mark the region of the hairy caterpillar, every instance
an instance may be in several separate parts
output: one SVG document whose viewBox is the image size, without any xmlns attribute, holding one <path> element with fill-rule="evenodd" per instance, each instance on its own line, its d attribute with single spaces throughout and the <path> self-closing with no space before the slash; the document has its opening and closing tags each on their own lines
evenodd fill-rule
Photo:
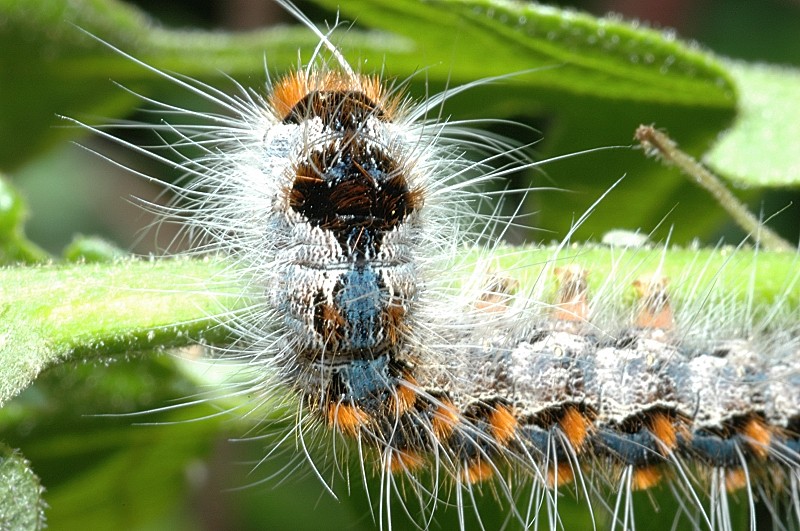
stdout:
<svg viewBox="0 0 800 531">
<path fill-rule="evenodd" d="M 211 130 L 183 128 L 184 140 L 205 150 L 207 157 L 183 166 L 200 180 L 177 191 L 191 202 L 202 251 L 223 251 L 239 260 L 238 272 L 266 293 L 257 306 L 226 323 L 244 338 L 239 354 L 261 373 L 258 385 L 267 390 L 285 385 L 298 394 L 297 434 L 302 443 L 321 426 L 346 440 L 363 462 L 362 475 L 377 470 L 384 480 L 376 520 L 391 524 L 391 497 L 419 501 L 424 526 L 440 501 L 453 501 L 462 513 L 482 489 L 513 503 L 509 518 L 545 527 L 558 527 L 558 496 L 552 487 L 572 484 L 580 493 L 593 495 L 610 483 L 617 495 L 610 504 L 613 525 L 633 527 L 629 492 L 659 484 L 666 473 L 686 506 L 686 519 L 698 527 L 727 528 L 728 488 L 743 487 L 747 499 L 788 491 L 790 512 L 777 520 L 791 526 L 797 506 L 797 318 L 776 311 L 759 316 L 756 308 L 730 309 L 723 284 L 697 286 L 707 300 L 701 316 L 672 304 L 668 286 L 692 280 L 643 266 L 638 277 L 613 276 L 597 290 L 586 287 L 593 268 L 582 265 L 582 253 L 565 248 L 537 271 L 542 279 L 557 278 L 555 293 L 546 291 L 546 282 L 526 283 L 528 292 L 518 293 L 513 279 L 488 267 L 463 287 L 452 287 L 447 272 L 457 246 L 477 240 L 466 223 L 475 216 L 468 203 L 479 196 L 467 189 L 508 169 L 479 171 L 496 155 L 514 154 L 514 148 L 491 138 L 480 143 L 491 155 L 477 164 L 462 157 L 458 143 L 479 143 L 457 124 L 424 119 L 446 96 L 435 97 L 416 105 L 382 86 L 380 79 L 359 75 L 310 22 L 329 58 L 322 51 L 304 68 L 274 84 L 266 101 L 206 94 L 235 116 L 219 119 Z M 637 301 L 627 307 L 619 303 L 630 284 L 638 289 Z M 645 262 L 646 251 L 628 250 L 620 255 Z M 758 466 L 764 465 L 773 478 L 757 480 Z M 517 494 L 517 483 L 532 485 L 528 497 Z M 785 293 L 795 290 L 797 279 L 788 278 Z M 171 78 L 191 91 L 201 89 Z"/>
</svg>

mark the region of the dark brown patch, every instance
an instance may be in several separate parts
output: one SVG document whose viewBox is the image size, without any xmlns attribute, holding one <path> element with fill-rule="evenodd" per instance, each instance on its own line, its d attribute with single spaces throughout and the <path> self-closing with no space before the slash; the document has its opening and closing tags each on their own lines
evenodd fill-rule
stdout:
<svg viewBox="0 0 800 531">
<path fill-rule="evenodd" d="M 304 217 L 311 225 L 333 231 L 345 252 L 358 254 L 377 250 L 382 240 L 382 234 L 391 230 L 404 221 L 419 205 L 419 194 L 410 190 L 402 167 L 381 148 L 351 137 L 339 147 L 332 145 L 313 153 L 295 168 L 295 178 L 289 193 L 289 206 Z"/>
<path fill-rule="evenodd" d="M 325 127 L 339 131 L 358 131 L 370 116 L 385 122 L 386 117 L 379 105 L 362 92 L 358 91 L 321 91 L 310 91 L 297 101 L 283 120 L 283 124 L 297 124 L 312 118 L 320 118 Z"/>
</svg>

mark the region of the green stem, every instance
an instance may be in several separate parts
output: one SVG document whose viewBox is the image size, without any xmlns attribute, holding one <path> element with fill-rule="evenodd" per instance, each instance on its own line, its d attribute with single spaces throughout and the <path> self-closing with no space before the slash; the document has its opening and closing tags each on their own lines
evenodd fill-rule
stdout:
<svg viewBox="0 0 800 531">
<path fill-rule="evenodd" d="M 229 265 L 221 261 L 192 259 L 130 260 L 102 263 L 0 268 L 0 405 L 24 390 L 45 367 L 71 360 L 79 360 L 162 347 L 174 347 L 198 342 L 223 343 L 232 339 L 214 316 L 245 307 L 254 298 L 229 279 Z M 800 308 L 800 283 L 797 272 L 799 254 L 726 248 L 707 250 L 633 248 L 627 249 L 585 245 L 578 247 L 503 247 L 492 255 L 490 269 L 513 278 L 520 285 L 519 293 L 533 293 L 536 285 L 544 288 L 535 292 L 548 303 L 556 288 L 552 268 L 576 263 L 587 269 L 590 293 L 598 293 L 611 280 L 625 288 L 615 293 L 623 296 L 637 278 L 657 272 L 670 278 L 670 295 L 675 301 L 706 296 L 699 289 L 724 289 L 726 300 L 744 301 L 757 310 L 780 304 L 784 316 L 798 315 Z M 478 253 L 470 253 L 455 268 L 466 276 L 477 267 Z"/>
<path fill-rule="evenodd" d="M 14 267 L 0 270 L 0 405 L 26 388 L 45 367 L 66 361 L 165 347 L 181 346 L 201 341 L 212 343 L 225 341 L 228 333 L 212 318 L 226 308 L 234 308 L 239 303 L 236 295 L 216 292 L 207 286 L 215 286 L 224 270 L 221 263 L 208 260 L 160 259 L 156 260 L 128 260 L 99 264 L 52 265 L 37 267 Z"/>
<path fill-rule="evenodd" d="M 647 152 L 654 152 L 666 163 L 675 165 L 685 174 L 690 177 L 699 185 L 710 193 L 715 199 L 731 216 L 736 223 L 755 239 L 763 244 L 767 249 L 783 251 L 793 251 L 795 247 L 782 238 L 754 216 L 722 182 L 719 178 L 692 157 L 678 148 L 676 143 L 667 135 L 651 126 L 640 125 L 635 134 L 635 138 L 640 142 Z"/>
</svg>

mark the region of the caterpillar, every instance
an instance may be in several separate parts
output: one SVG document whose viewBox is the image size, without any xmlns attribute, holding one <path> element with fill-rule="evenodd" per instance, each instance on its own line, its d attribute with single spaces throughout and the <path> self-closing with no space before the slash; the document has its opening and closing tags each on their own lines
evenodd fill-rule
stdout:
<svg viewBox="0 0 800 531">
<path fill-rule="evenodd" d="M 636 275 L 611 273 L 603 282 L 589 282 L 598 272 L 585 262 L 592 249 L 562 244 L 541 264 L 512 263 L 515 253 L 484 235 L 502 233 L 508 222 L 490 216 L 482 220 L 473 205 L 488 198 L 476 189 L 485 182 L 532 165 L 516 145 L 458 122 L 430 118 L 447 98 L 486 80 L 416 102 L 401 90 L 353 68 L 329 38 L 288 1 L 278 2 L 319 38 L 319 46 L 308 63 L 270 85 L 265 97 L 244 90 L 237 98 L 160 71 L 160 75 L 222 107 L 229 116 L 208 116 L 212 126 L 163 126 L 205 154 L 181 166 L 194 179 L 173 188 L 183 203 L 165 210 L 167 216 L 191 215 L 187 222 L 198 253 L 222 253 L 234 262 L 230 272 L 258 294 L 247 310 L 220 316 L 239 340 L 220 354 L 246 363 L 251 378 L 243 394 L 291 393 L 296 407 L 291 435 L 302 452 L 318 439 L 331 448 L 335 468 L 349 469 L 339 452 L 357 455 L 356 476 L 379 475 L 376 525 L 391 528 L 397 517 L 396 502 L 425 529 L 441 506 L 454 504 L 464 529 L 472 499 L 492 494 L 508 506 L 509 519 L 527 527 L 560 528 L 560 493 L 571 489 L 598 513 L 607 508 L 609 527 L 632 529 L 642 517 L 633 507 L 633 492 L 667 484 L 681 502 L 681 514 L 669 517 L 698 528 L 730 529 L 730 498 L 739 491 L 750 509 L 749 527 L 756 528 L 755 500 L 763 499 L 774 513 L 775 527 L 796 528 L 800 514 L 800 325 L 780 302 L 798 289 L 798 274 L 782 280 L 783 290 L 770 309 L 734 302 L 726 293 L 737 280 L 739 256 L 752 256 L 748 268 L 758 268 L 758 253 L 735 253 L 721 265 L 700 260 L 684 272 L 663 271 L 658 248 L 620 248 L 618 260 L 637 262 Z M 703 305 L 673 301 L 672 285 L 692 285 Z M 459 248 L 475 245 L 480 258 L 461 262 Z M 454 270 L 475 269 L 461 285 L 452 283 Z M 476 162 L 466 156 L 464 147 L 479 147 L 486 155 Z M 712 282 L 698 273 L 713 269 Z M 535 280 L 518 281 L 521 270 Z M 511 267 L 493 266 L 512 257 Z"/>
</svg>

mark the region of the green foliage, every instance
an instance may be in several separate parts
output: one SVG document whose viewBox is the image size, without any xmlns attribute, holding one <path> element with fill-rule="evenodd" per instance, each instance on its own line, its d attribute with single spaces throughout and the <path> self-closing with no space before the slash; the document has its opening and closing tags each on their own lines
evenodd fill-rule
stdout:
<svg viewBox="0 0 800 531">
<path fill-rule="evenodd" d="M 30 468 L 30 464 L 17 452 L 0 443 L 0 523 L 4 529 L 12 529 L 18 531 L 34 531 L 42 528 L 45 522 L 44 511 L 45 505 L 42 499 L 42 488 L 37 477 Z"/>
<path fill-rule="evenodd" d="M 800 182 L 800 156 L 797 149 L 787 149 L 787 140 L 800 137 L 800 70 L 769 65 L 727 61 L 726 66 L 739 88 L 740 94 L 737 117 L 731 128 L 725 131 L 706 156 L 708 164 L 717 171 L 729 177 L 733 182 L 752 187 L 797 187 Z"/>
</svg>

